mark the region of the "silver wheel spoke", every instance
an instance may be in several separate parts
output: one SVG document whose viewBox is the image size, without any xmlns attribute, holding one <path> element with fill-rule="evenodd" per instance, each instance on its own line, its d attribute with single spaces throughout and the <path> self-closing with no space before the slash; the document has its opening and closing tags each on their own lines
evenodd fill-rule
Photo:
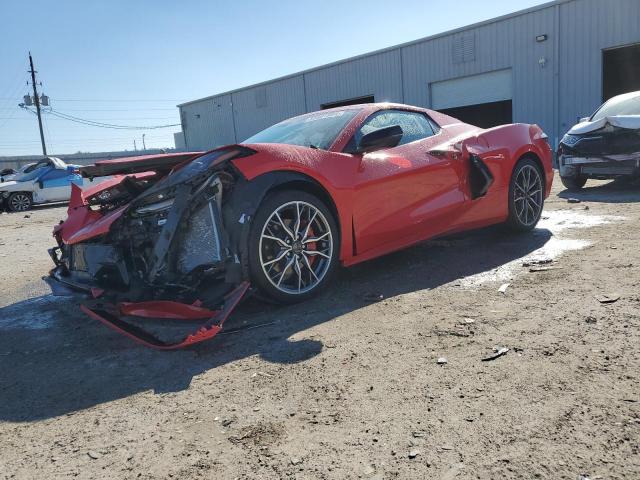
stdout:
<svg viewBox="0 0 640 480">
<path fill-rule="evenodd" d="M 295 240 L 295 237 L 293 233 L 286 225 L 283 221 L 278 212 L 277 210 L 275 213 L 275 214 L 280 224 L 287 234 L 294 240 Z"/>
<path fill-rule="evenodd" d="M 319 280 L 316 274 L 310 264 L 307 256 L 305 252 L 303 252 L 302 257 L 304 261 L 306 266 L 313 276 L 316 281 L 320 281 Z"/>
<path fill-rule="evenodd" d="M 277 257 L 273 259 L 263 263 L 262 264 L 263 267 L 266 266 L 270 265 L 277 262 L 281 260 L 290 252 L 286 250 L 283 250 Z"/>
<path fill-rule="evenodd" d="M 286 243 L 287 242 L 277 237 L 269 235 L 263 235 L 263 238 L 271 240 L 276 242 L 286 249 L 290 248 L 290 245 Z"/>
<path fill-rule="evenodd" d="M 296 257 L 294 263 L 294 268 L 298 276 L 298 292 L 300 292 L 302 287 L 302 272 L 300 266 L 299 261 Z"/>
<path fill-rule="evenodd" d="M 302 242 L 305 244 L 317 242 L 325 238 L 330 235 L 330 232 L 326 232 L 326 233 L 318 237 L 316 237 L 310 238 Z"/>
<path fill-rule="evenodd" d="M 277 286 L 280 286 L 285 275 L 288 269 L 291 267 L 295 260 L 295 257 L 291 257 L 293 258 L 287 263 L 285 267 L 282 271 L 280 275 L 279 279 L 277 283 Z"/>
<path fill-rule="evenodd" d="M 300 206 L 299 202 L 296 202 L 296 219 L 293 234 L 294 232 L 294 237 L 292 238 L 296 239 L 298 238 L 299 230 L 301 222 L 301 217 Z"/>
<path fill-rule="evenodd" d="M 313 256 L 317 255 L 328 259 L 331 258 L 330 256 L 322 252 L 316 250 L 313 250 L 309 251 L 305 251 L 306 255 Z"/>
<path fill-rule="evenodd" d="M 317 209 L 316 211 L 314 211 L 313 215 L 310 220 L 307 226 L 306 227 L 305 232 L 302 239 L 303 239 L 303 241 L 307 239 L 309 232 L 309 230 L 318 213 Z"/>
<path fill-rule="evenodd" d="M 540 208 L 540 206 L 538 202 L 532 197 L 530 198 L 529 199 L 530 203 L 533 203 L 534 204 L 536 208 Z"/>
</svg>

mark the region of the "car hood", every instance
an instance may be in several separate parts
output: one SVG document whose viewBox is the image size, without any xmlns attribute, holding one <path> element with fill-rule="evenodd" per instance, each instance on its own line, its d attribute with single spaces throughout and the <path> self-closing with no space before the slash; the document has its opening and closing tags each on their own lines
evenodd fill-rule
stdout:
<svg viewBox="0 0 640 480">
<path fill-rule="evenodd" d="M 25 182 L 10 181 L 7 181 L 0 183 L 0 192 L 8 192 L 21 191 L 25 189 Z"/>
<path fill-rule="evenodd" d="M 168 171 L 179 164 L 196 158 L 205 152 L 180 152 L 176 153 L 138 156 L 106 160 L 98 160 L 92 165 L 77 168 L 83 176 L 88 178 L 121 174 L 128 174 L 149 171 Z"/>
<path fill-rule="evenodd" d="M 568 133 L 572 135 L 579 135 L 588 133 L 599 130 L 605 127 L 607 124 L 616 127 L 628 129 L 640 129 L 640 115 L 622 115 L 620 116 L 615 116 L 605 117 L 596 121 L 592 122 L 589 121 L 580 123 L 571 128 Z"/>
</svg>

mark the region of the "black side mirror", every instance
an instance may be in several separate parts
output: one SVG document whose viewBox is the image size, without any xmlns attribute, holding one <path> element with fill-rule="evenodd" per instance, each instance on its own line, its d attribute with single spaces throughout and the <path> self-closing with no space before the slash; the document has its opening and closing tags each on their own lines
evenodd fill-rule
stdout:
<svg viewBox="0 0 640 480">
<path fill-rule="evenodd" d="M 358 144 L 357 153 L 366 153 L 385 148 L 392 148 L 398 145 L 402 138 L 403 132 L 402 128 L 398 125 L 395 125 L 375 130 L 363 136 Z"/>
</svg>

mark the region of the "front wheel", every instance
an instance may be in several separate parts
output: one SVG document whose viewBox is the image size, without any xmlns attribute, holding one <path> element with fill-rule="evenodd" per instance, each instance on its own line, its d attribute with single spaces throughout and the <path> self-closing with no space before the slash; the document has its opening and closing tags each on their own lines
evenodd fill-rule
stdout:
<svg viewBox="0 0 640 480">
<path fill-rule="evenodd" d="M 578 175 L 572 176 L 560 176 L 561 181 L 564 186 L 570 191 L 577 191 L 581 189 L 586 184 L 587 178 L 586 176 Z"/>
<path fill-rule="evenodd" d="M 303 301 L 319 292 L 328 282 L 337 265 L 339 251 L 339 235 L 334 217 L 324 202 L 307 192 L 295 190 L 286 190 L 272 193 L 263 201 L 252 223 L 249 239 L 249 265 L 252 282 L 268 297 L 276 302 L 289 304 Z"/>
<path fill-rule="evenodd" d="M 541 215 L 544 203 L 544 185 L 543 174 L 537 163 L 530 159 L 526 158 L 520 160 L 516 165 L 513 171 L 509 187 L 509 213 L 507 224 L 512 230 L 521 232 L 531 230 L 535 227 L 539 220 Z"/>
<path fill-rule="evenodd" d="M 22 212 L 31 209 L 32 205 L 32 199 L 30 194 L 25 192 L 15 192 L 10 195 L 7 200 L 8 209 L 13 212 Z"/>
</svg>

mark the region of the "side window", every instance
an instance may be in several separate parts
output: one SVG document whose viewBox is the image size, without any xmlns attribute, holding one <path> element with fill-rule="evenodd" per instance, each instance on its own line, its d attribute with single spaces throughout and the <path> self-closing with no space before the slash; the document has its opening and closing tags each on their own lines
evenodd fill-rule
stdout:
<svg viewBox="0 0 640 480">
<path fill-rule="evenodd" d="M 403 136 L 398 145 L 402 145 L 429 137 L 435 134 L 434 129 L 429 120 L 426 116 L 418 112 L 413 112 L 394 110 L 385 110 L 376 113 L 369 117 L 360 128 L 349 143 L 348 147 L 354 148 L 359 142 L 362 136 L 379 129 L 391 126 L 398 125 L 403 129 Z"/>
</svg>

